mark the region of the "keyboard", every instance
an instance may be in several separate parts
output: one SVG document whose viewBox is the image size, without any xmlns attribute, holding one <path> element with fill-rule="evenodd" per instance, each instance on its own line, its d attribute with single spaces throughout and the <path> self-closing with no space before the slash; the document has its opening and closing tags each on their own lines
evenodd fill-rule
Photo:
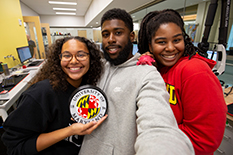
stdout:
<svg viewBox="0 0 233 155">
<path fill-rule="evenodd" d="M 39 66 L 43 61 L 34 61 L 30 63 L 27 67 Z"/>
<path fill-rule="evenodd" d="M 28 74 L 22 74 L 18 75 L 13 75 L 10 77 L 6 78 L 2 80 L 2 83 L 0 83 L 0 92 L 2 92 L 4 90 L 10 91 L 13 87 L 23 80 Z"/>
<path fill-rule="evenodd" d="M 15 83 L 15 78 L 14 77 L 10 77 L 6 79 L 3 79 L 2 83 L 2 87 L 6 87 L 13 86 L 17 83 Z"/>
</svg>

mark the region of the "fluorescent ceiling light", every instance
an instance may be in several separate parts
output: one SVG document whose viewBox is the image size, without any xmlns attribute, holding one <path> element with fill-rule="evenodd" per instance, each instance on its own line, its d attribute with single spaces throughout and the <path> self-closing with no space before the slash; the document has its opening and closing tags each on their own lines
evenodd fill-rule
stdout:
<svg viewBox="0 0 233 155">
<path fill-rule="evenodd" d="M 68 8 L 53 8 L 53 10 L 59 10 L 72 11 L 76 11 L 76 9 Z"/>
<path fill-rule="evenodd" d="M 76 13 L 64 12 L 56 12 L 56 14 L 60 14 L 69 15 L 76 15 Z"/>
<path fill-rule="evenodd" d="M 66 2 L 52 1 L 48 1 L 49 4 L 57 4 L 70 5 L 77 5 L 77 3 L 75 2 Z"/>
</svg>

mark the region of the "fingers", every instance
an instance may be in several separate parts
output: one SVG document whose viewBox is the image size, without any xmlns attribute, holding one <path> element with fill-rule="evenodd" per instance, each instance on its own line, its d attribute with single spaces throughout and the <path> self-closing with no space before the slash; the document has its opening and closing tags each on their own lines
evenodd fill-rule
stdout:
<svg viewBox="0 0 233 155">
<path fill-rule="evenodd" d="M 145 53 L 145 55 L 147 55 L 154 59 L 154 55 L 148 51 L 148 52 Z"/>
<path fill-rule="evenodd" d="M 108 115 L 107 114 L 101 118 L 98 122 L 94 121 L 91 122 L 84 125 L 82 133 L 83 135 L 86 134 L 91 134 L 93 130 L 94 130 L 106 119 Z"/>
<path fill-rule="evenodd" d="M 139 61 L 135 64 L 137 65 L 141 65 L 141 62 Z"/>
<path fill-rule="evenodd" d="M 96 126 L 98 126 L 109 116 L 107 114 L 101 118 L 97 123 Z"/>
<path fill-rule="evenodd" d="M 142 54 L 141 55 L 137 60 L 141 59 L 139 58 L 146 55 L 147 55 L 151 56 L 152 55 L 149 51 L 147 52 L 146 52 Z M 153 57 L 152 56 L 152 58 L 153 58 Z"/>
<path fill-rule="evenodd" d="M 98 123 L 95 121 L 91 121 L 93 122 L 90 122 L 86 124 L 84 124 L 83 130 L 84 132 L 91 128 Z"/>
</svg>

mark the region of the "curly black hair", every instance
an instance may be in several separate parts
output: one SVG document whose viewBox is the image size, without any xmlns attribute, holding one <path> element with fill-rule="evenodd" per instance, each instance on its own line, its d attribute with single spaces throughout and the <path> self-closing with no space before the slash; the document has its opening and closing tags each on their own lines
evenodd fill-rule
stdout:
<svg viewBox="0 0 233 155">
<path fill-rule="evenodd" d="M 196 54 L 197 51 L 200 50 L 199 48 L 195 47 L 192 43 L 190 38 L 185 31 L 184 27 L 184 23 L 183 20 L 178 12 L 174 10 L 170 9 L 164 9 L 166 10 L 158 11 L 154 11 L 147 14 L 143 19 L 141 23 L 139 32 L 138 37 L 138 47 L 139 51 L 138 52 L 142 54 L 150 50 L 148 45 L 151 44 L 151 40 L 152 38 L 155 34 L 158 29 L 159 29 L 160 25 L 168 23 L 173 23 L 179 26 L 182 31 L 184 39 L 185 45 L 185 50 L 183 55 L 185 56 L 189 55 L 191 59 L 191 57 Z"/>
<path fill-rule="evenodd" d="M 128 14 L 125 10 L 117 8 L 112 8 L 114 9 L 109 10 L 106 12 L 105 13 L 102 17 L 101 20 L 101 28 L 103 24 L 106 20 L 111 20 L 116 19 L 121 20 L 125 23 L 126 27 L 130 30 L 131 33 L 133 30 L 133 22 L 132 18 L 129 13 Z"/>
<path fill-rule="evenodd" d="M 64 91 L 67 89 L 68 83 L 66 79 L 67 79 L 67 74 L 63 71 L 61 66 L 60 63 L 60 58 L 59 56 L 61 52 L 63 44 L 69 40 L 74 39 L 75 39 L 85 44 L 89 51 L 90 55 L 90 67 L 87 73 L 83 76 L 82 80 L 82 84 L 85 84 L 96 85 L 99 79 L 100 79 L 101 73 L 103 69 L 103 65 L 101 60 L 102 56 L 101 52 L 96 45 L 87 39 L 83 37 L 76 36 L 74 37 L 67 37 L 61 38 L 56 40 L 55 43 L 50 46 L 49 49 L 47 57 L 43 66 L 32 81 L 31 84 L 41 81 L 45 79 L 49 79 L 51 84 L 55 90 L 59 89 Z"/>
</svg>

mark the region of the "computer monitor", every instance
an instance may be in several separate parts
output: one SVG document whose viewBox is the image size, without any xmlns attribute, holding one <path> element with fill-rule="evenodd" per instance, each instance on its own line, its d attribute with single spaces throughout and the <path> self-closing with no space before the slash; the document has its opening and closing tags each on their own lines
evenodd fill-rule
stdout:
<svg viewBox="0 0 233 155">
<path fill-rule="evenodd" d="M 19 58 L 21 63 L 23 64 L 24 62 L 32 58 L 32 56 L 30 50 L 28 46 L 26 46 L 22 47 L 16 48 L 18 55 Z"/>
</svg>

